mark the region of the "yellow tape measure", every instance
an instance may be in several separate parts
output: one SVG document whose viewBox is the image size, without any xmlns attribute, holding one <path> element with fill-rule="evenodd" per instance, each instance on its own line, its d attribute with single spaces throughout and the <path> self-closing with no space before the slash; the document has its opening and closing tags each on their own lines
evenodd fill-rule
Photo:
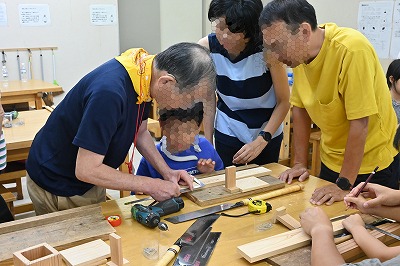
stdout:
<svg viewBox="0 0 400 266">
<path fill-rule="evenodd" d="M 271 209 L 272 211 L 272 207 L 268 202 L 261 200 L 254 200 L 250 202 L 249 202 L 248 206 L 248 210 L 249 212 L 253 212 L 257 214 L 262 214 L 270 211 Z M 256 212 L 257 211 L 259 212 Z"/>
</svg>

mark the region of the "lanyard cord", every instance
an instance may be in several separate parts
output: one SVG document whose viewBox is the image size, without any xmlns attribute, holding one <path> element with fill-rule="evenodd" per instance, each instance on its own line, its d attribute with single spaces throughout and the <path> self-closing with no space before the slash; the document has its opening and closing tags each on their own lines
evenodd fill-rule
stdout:
<svg viewBox="0 0 400 266">
<path fill-rule="evenodd" d="M 145 102 L 143 107 L 142 103 L 139 103 L 138 109 L 138 113 L 136 119 L 135 135 L 134 138 L 133 143 L 134 145 L 131 157 L 129 161 L 124 163 L 128 166 L 129 174 L 133 174 L 133 164 L 134 154 L 136 146 L 138 133 L 142 120 L 145 108 Z M 140 76 L 144 74 L 145 74 L 145 64 L 144 60 L 142 61 L 143 57 L 144 58 L 144 54 L 143 56 L 140 56 L 139 63 L 139 67 L 140 69 L 139 74 Z M 139 78 L 140 82 L 140 88 L 139 95 L 142 95 L 143 90 L 142 87 L 142 79 L 141 77 Z"/>
</svg>

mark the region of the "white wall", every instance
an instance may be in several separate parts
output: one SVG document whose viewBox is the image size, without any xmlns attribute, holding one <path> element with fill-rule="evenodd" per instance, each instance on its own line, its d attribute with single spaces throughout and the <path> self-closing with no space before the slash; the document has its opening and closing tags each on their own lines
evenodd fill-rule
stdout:
<svg viewBox="0 0 400 266">
<path fill-rule="evenodd" d="M 160 0 L 160 5 L 161 41 L 161 51 L 178 42 L 197 42 L 202 36 L 202 1 L 198 0 Z"/>
<path fill-rule="evenodd" d="M 84 75 L 99 65 L 115 56 L 119 53 L 119 43 L 118 20 L 114 25 L 100 26 L 95 26 L 90 23 L 89 5 L 94 4 L 110 4 L 117 5 L 117 0 L 64 0 L 60 1 L 56 0 L 0 0 L 2 2 L 6 4 L 8 19 L 8 26 L 0 27 L 0 50 L 5 48 L 42 47 L 54 46 L 59 48 L 55 50 L 56 60 L 56 79 L 65 92 L 69 91 Z M 51 25 L 43 27 L 22 27 L 19 22 L 18 4 L 48 4 L 50 9 Z M 7 64 L 9 71 L 10 79 L 18 79 L 16 52 L 7 52 L 8 57 Z M 52 70 L 51 51 L 43 51 L 43 58 L 45 71 L 45 81 L 53 82 Z M 33 77 L 36 79 L 41 79 L 39 52 L 34 50 L 33 55 Z M 20 52 L 21 61 L 27 62 L 27 51 Z M 64 97 L 65 93 L 55 98 L 56 104 Z"/>
</svg>

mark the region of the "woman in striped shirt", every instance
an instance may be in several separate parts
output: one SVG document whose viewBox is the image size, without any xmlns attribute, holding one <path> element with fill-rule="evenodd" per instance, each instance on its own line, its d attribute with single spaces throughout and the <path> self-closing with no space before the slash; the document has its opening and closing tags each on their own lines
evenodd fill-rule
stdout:
<svg viewBox="0 0 400 266">
<path fill-rule="evenodd" d="M 258 23 L 258 19 L 263 7 L 261 0 L 214 0 L 210 3 L 208 17 L 215 27 L 215 32 L 201 39 L 199 43 L 209 49 L 217 70 L 217 94 L 218 98 L 215 125 L 215 139 L 216 149 L 223 161 L 225 167 L 233 164 L 238 165 L 252 163 L 260 165 L 278 161 L 280 148 L 283 136 L 283 121 L 289 109 L 289 90 L 287 77 L 285 69 L 281 64 L 271 65 L 267 67 L 262 44 L 262 39 Z"/>
</svg>

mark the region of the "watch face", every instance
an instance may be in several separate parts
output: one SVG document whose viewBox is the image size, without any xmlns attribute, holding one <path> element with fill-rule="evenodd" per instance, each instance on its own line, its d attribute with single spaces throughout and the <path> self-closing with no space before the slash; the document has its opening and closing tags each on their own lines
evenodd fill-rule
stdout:
<svg viewBox="0 0 400 266">
<path fill-rule="evenodd" d="M 263 139 L 267 141 L 268 143 L 272 138 L 272 137 L 271 133 L 263 131 L 262 131 L 258 134 L 263 137 Z"/>
<path fill-rule="evenodd" d="M 343 190 L 350 190 L 351 186 L 351 185 L 348 179 L 344 177 L 338 177 L 336 181 L 336 185 Z"/>
</svg>

